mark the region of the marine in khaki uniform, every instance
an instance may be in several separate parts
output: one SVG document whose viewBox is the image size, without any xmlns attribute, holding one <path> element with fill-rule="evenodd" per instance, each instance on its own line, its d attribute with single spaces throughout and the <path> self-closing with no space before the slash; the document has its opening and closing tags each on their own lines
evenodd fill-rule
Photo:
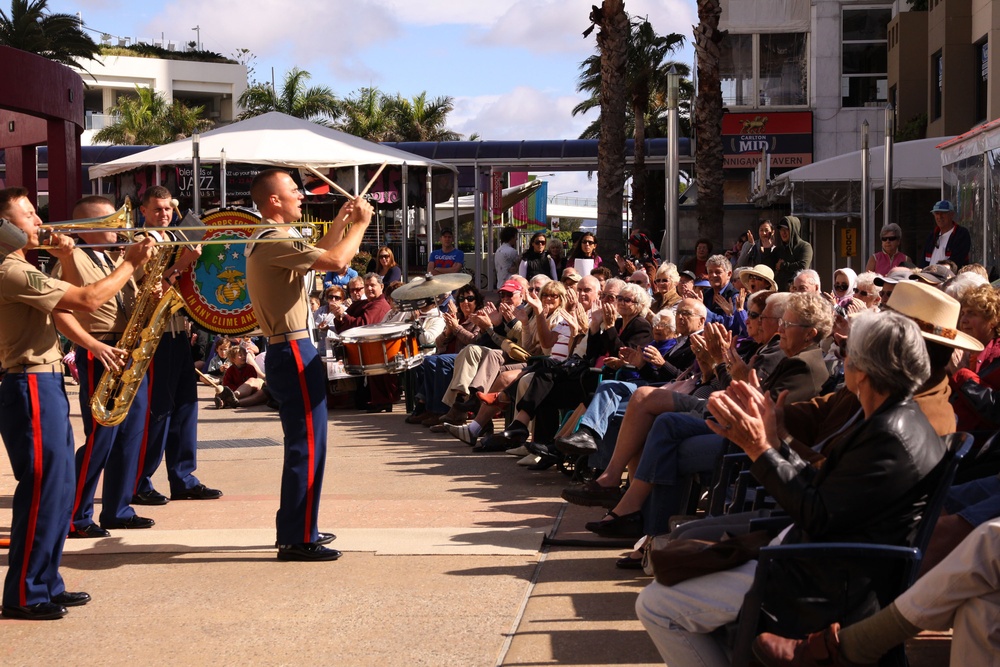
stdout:
<svg viewBox="0 0 1000 667">
<path fill-rule="evenodd" d="M 0 215 L 27 234 L 27 245 L 5 257 L 0 265 L 0 362 L 6 371 L 0 386 L 0 431 L 17 483 L 13 499 L 10 552 L 2 599 L 2 613 L 5 617 L 38 620 L 56 619 L 68 613 L 65 607 L 86 604 L 91 598 L 85 593 L 67 592 L 58 569 L 70 521 L 74 481 L 72 432 L 70 427 L 68 402 L 63 384 L 60 347 L 52 316 L 60 311 L 94 311 L 120 291 L 134 271 L 151 257 L 152 240 L 131 246 L 120 265 L 109 276 L 87 287 L 78 287 L 44 275 L 25 259 L 24 251 L 39 247 L 40 221 L 24 187 L 0 189 Z M 54 234 L 48 250 L 60 260 L 71 254 L 74 244 L 70 238 Z M 65 335 L 76 342 L 86 334 L 73 318 L 66 318 Z"/>
<path fill-rule="evenodd" d="M 288 243 L 276 242 L 251 244 L 246 247 L 248 290 L 258 324 L 268 339 L 265 369 L 270 392 L 278 403 L 284 436 L 285 453 L 279 507 L 276 518 L 278 559 L 296 561 L 326 561 L 339 559 L 341 552 L 324 546 L 335 538 L 332 534 L 319 532 L 317 526 L 319 503 L 325 466 L 327 434 L 326 377 L 325 365 L 310 338 L 308 328 L 309 310 L 304 275 L 311 270 L 342 272 L 356 253 L 374 210 L 362 197 L 346 203 L 326 233 L 313 248 L 284 228 L 263 229 L 254 237 L 287 238 Z M 289 175 L 281 170 L 271 169 L 256 175 L 251 186 L 251 196 L 267 224 L 294 223 L 300 219 L 303 195 Z"/>
<path fill-rule="evenodd" d="M 76 311 L 72 315 L 93 340 L 75 347 L 75 356 L 80 375 L 79 403 L 84 424 L 85 442 L 75 453 L 76 478 L 69 538 L 94 538 L 110 536 L 108 529 L 139 529 L 154 526 L 153 519 L 137 516 L 131 505 L 139 453 L 144 433 L 147 407 L 148 376 L 144 376 L 126 418 L 121 424 L 110 427 L 100 425 L 91 413 L 90 401 L 105 370 L 106 355 L 116 353 L 114 347 L 124 332 L 134 307 L 137 290 L 136 282 L 130 278 L 119 293 L 93 312 Z M 77 286 L 93 284 L 111 273 L 122 260 L 118 251 L 89 247 L 90 244 L 110 244 L 117 241 L 117 233 L 113 231 L 81 231 L 78 235 L 83 243 L 57 265 L 53 275 Z M 115 211 L 112 201 L 95 194 L 81 199 L 73 209 L 73 219 L 103 218 Z M 99 527 L 93 520 L 95 492 L 103 470 L 102 508 Z M 103 343 L 104 350 L 93 343 Z"/>
</svg>

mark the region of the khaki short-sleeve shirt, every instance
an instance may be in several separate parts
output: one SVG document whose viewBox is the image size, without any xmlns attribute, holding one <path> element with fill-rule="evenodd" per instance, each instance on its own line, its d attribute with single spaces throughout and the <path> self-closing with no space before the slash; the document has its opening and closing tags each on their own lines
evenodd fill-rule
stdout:
<svg viewBox="0 0 1000 667">
<path fill-rule="evenodd" d="M 254 313 L 258 324 L 265 335 L 271 336 L 305 329 L 308 325 L 309 307 L 304 278 L 318 258 L 323 254 L 323 250 L 309 245 L 300 239 L 291 237 L 285 228 L 277 228 L 265 238 L 288 238 L 288 243 L 256 243 L 247 259 L 247 285 Z"/>
<path fill-rule="evenodd" d="M 45 275 L 19 255 L 8 255 L 0 265 L 0 363 L 6 368 L 54 363 L 61 360 L 62 354 L 51 313 L 71 285 L 67 283 Z"/>
<path fill-rule="evenodd" d="M 118 296 L 105 303 L 93 313 L 74 311 L 73 315 L 85 330 L 91 333 L 123 333 L 134 305 L 136 290 L 134 281 L 130 279 Z M 96 253 L 96 262 L 106 263 L 99 266 L 79 245 L 67 260 L 60 261 L 53 273 L 54 278 L 63 279 L 63 263 L 72 263 L 81 279 L 81 286 L 91 285 L 109 275 L 122 260 L 113 260 L 102 253 Z"/>
</svg>

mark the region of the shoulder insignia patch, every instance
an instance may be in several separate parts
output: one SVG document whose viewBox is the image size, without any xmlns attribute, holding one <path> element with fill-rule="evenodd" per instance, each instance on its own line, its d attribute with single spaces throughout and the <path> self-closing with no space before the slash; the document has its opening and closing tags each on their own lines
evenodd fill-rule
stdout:
<svg viewBox="0 0 1000 667">
<path fill-rule="evenodd" d="M 41 292 L 49 279 L 43 274 L 36 271 L 28 271 L 26 275 L 28 283 L 34 290 Z"/>
</svg>

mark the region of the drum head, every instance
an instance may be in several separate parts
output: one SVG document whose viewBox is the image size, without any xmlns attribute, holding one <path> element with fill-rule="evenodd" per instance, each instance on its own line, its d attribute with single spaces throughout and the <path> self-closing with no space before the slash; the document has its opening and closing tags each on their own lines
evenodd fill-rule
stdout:
<svg viewBox="0 0 1000 667">
<path fill-rule="evenodd" d="M 395 338 L 404 335 L 410 330 L 412 325 L 408 323 L 379 323 L 352 328 L 339 334 L 342 340 L 359 340 L 374 339 L 379 340 L 389 338 Z"/>
</svg>

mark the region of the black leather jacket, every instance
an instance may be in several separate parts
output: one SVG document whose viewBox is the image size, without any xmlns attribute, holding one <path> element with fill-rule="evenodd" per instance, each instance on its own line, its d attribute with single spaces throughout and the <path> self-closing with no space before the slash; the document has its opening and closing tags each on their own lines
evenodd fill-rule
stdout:
<svg viewBox="0 0 1000 667">
<path fill-rule="evenodd" d="M 857 424 L 828 445 L 828 457 L 819 469 L 813 468 L 788 449 L 768 451 L 753 463 L 751 471 L 790 516 L 794 524 L 782 544 L 810 542 L 852 542 L 909 545 L 925 499 L 935 486 L 937 476 L 930 474 L 943 456 L 946 446 L 910 397 L 900 400 L 888 399 L 871 417 Z M 869 581 L 881 574 L 869 567 L 849 564 L 790 563 L 782 565 L 784 575 L 766 597 L 786 601 L 768 607 L 778 615 L 803 617 L 800 609 L 787 605 L 791 600 L 805 598 L 829 600 L 830 622 L 848 618 L 867 602 Z"/>
</svg>

